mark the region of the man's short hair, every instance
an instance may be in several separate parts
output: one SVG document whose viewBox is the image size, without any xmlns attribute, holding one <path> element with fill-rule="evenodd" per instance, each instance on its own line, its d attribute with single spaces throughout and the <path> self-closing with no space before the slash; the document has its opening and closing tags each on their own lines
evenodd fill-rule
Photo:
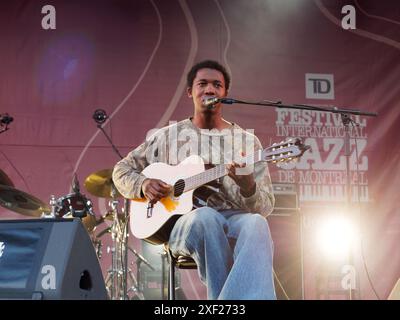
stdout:
<svg viewBox="0 0 400 320">
<path fill-rule="evenodd" d="M 187 86 L 191 88 L 193 85 L 193 83 L 198 71 L 201 69 L 213 69 L 218 71 L 222 73 L 224 78 L 225 84 L 225 89 L 228 90 L 229 88 L 231 79 L 229 74 L 226 69 L 226 68 L 216 61 L 212 60 L 204 60 L 194 65 L 188 73 L 187 76 Z"/>
</svg>

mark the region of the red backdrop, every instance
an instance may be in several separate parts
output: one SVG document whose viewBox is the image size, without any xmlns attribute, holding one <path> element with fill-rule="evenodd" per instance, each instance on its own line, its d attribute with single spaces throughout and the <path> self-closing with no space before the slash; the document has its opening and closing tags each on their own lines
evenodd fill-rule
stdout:
<svg viewBox="0 0 400 320">
<path fill-rule="evenodd" d="M 400 185 L 398 128 L 400 112 L 398 79 L 400 74 L 400 6 L 397 1 L 329 1 L 325 0 L 277 1 L 270 0 L 142 1 L 102 1 L 90 2 L 52 0 L 51 4 L 56 8 L 56 30 L 42 29 L 42 8 L 48 1 L 9 1 L 0 3 L 0 113 L 8 112 L 14 119 L 10 130 L 0 135 L 0 166 L 18 188 L 48 202 L 51 194 L 60 197 L 68 194 L 74 171 L 78 176 L 83 190 L 83 180 L 93 172 L 112 167 L 118 159 L 92 119 L 93 110 L 103 107 L 111 117 L 105 128 L 123 155 L 142 142 L 148 130 L 190 116 L 193 104 L 185 95 L 185 76 L 191 64 L 206 58 L 217 59 L 227 66 L 232 74 L 232 87 L 229 96 L 253 101 L 279 99 L 286 103 L 303 103 L 344 107 L 379 113 L 377 118 L 357 117 L 360 126 L 357 132 L 359 188 L 353 180 L 353 189 L 360 191 L 360 205 L 354 197 L 359 226 L 362 232 L 362 252 L 357 252 L 356 261 L 361 299 L 375 299 L 366 271 L 380 298 L 385 299 L 400 275 L 400 251 L 396 248 L 400 238 L 400 216 L 396 201 Z M 303 243 L 305 299 L 319 298 L 316 286 L 320 260 L 313 238 L 315 220 L 328 208 L 340 208 L 343 204 L 345 161 L 340 118 L 317 114 L 296 113 L 264 107 L 234 105 L 225 107 L 224 116 L 245 128 L 254 129 L 265 146 L 293 135 L 301 135 L 312 148 L 298 163 L 281 168 L 270 166 L 273 182 L 297 183 L 300 193 L 301 214 L 304 218 Z M 205 290 L 194 271 L 183 273 L 184 293 L 190 298 L 205 298 Z M 355 8 L 356 29 L 342 29 L 342 7 L 350 4 Z M 317 74 L 310 78 L 329 77 L 330 93 L 324 82 L 318 96 L 307 94 L 307 84 L 312 92 L 312 80 L 306 80 L 307 74 Z M 92 199 L 97 217 L 105 213 L 106 201 L 81 190 Z M 17 219 L 26 217 L 0 207 L 0 219 Z M 356 174 L 355 141 L 351 139 L 351 171 Z M 110 256 L 104 252 L 101 262 L 104 274 L 110 264 Z M 141 242 L 131 237 L 131 246 L 142 251 Z"/>
</svg>

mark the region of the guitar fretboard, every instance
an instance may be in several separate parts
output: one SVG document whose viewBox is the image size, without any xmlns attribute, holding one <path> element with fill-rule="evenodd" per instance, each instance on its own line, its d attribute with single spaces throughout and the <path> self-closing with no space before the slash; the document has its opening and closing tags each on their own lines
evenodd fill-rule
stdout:
<svg viewBox="0 0 400 320">
<path fill-rule="evenodd" d="M 219 164 L 214 167 L 204 171 L 196 175 L 184 179 L 185 185 L 184 192 L 198 188 L 200 186 L 224 176 L 227 174 L 226 164 Z M 245 162 L 247 165 L 256 163 L 260 161 L 262 156 L 262 150 L 259 151 L 245 158 Z"/>
</svg>

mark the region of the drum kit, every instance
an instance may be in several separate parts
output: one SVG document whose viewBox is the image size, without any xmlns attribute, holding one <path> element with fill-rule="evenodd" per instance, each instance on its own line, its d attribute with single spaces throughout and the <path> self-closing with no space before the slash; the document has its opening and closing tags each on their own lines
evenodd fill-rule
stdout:
<svg viewBox="0 0 400 320">
<path fill-rule="evenodd" d="M 72 188 L 73 192 L 59 198 L 51 195 L 49 205 L 32 195 L 17 189 L 5 172 L 0 169 L 0 206 L 28 217 L 37 218 L 48 218 L 59 219 L 80 218 L 91 239 L 98 258 L 102 260 L 102 238 L 107 235 L 111 237 L 111 246 L 107 246 L 107 253 L 111 253 L 111 265 L 105 278 L 105 283 L 110 299 L 117 300 L 144 299 L 139 279 L 140 266 L 141 262 L 153 269 L 147 260 L 128 245 L 128 235 L 129 215 L 126 208 L 119 209 L 119 200 L 122 196 L 115 187 L 112 180 L 112 169 L 106 169 L 91 174 L 85 179 L 84 186 L 89 193 L 97 197 L 109 199 L 107 212 L 99 218 L 96 218 L 91 200 L 79 191 L 79 184 L 75 175 Z M 136 277 L 133 273 L 128 263 L 128 252 L 134 254 L 136 261 Z M 96 229 L 104 223 L 108 226 L 105 229 L 95 234 Z"/>
</svg>

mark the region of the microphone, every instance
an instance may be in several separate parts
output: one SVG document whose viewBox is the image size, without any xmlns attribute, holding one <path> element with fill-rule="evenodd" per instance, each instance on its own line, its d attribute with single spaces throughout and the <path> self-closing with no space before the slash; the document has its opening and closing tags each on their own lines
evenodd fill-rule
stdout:
<svg viewBox="0 0 400 320">
<path fill-rule="evenodd" d="M 105 110 L 101 109 L 96 109 L 93 115 L 93 119 L 94 119 L 96 123 L 100 124 L 104 123 L 107 119 L 108 117 Z"/>
<path fill-rule="evenodd" d="M 6 113 L 6 114 L 1 115 L 0 113 L 0 123 L 6 125 L 10 124 L 14 119 Z"/>
<path fill-rule="evenodd" d="M 207 107 L 208 110 L 214 109 L 216 104 L 221 101 L 221 99 L 216 97 L 204 97 L 202 101 L 203 101 L 203 106 Z"/>
</svg>

